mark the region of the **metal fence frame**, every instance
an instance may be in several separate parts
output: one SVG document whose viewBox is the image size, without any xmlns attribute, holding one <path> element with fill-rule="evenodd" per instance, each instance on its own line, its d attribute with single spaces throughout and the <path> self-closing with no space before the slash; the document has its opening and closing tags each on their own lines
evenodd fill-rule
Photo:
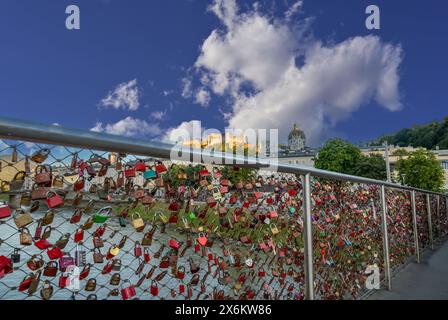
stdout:
<svg viewBox="0 0 448 320">
<path fill-rule="evenodd" d="M 437 195 L 437 214 L 440 218 L 440 197 L 444 197 L 448 202 L 448 195 L 401 185 L 389 182 L 338 173 L 295 164 L 275 163 L 271 160 L 248 157 L 219 152 L 212 152 L 204 150 L 190 149 L 190 161 L 195 162 L 203 156 L 216 159 L 220 164 L 229 166 L 249 167 L 261 169 L 275 165 L 278 172 L 295 174 L 303 176 L 303 194 L 305 242 L 305 289 L 306 299 L 314 300 L 313 250 L 312 223 L 311 176 L 334 180 L 380 186 L 380 197 L 382 205 L 382 222 L 385 274 L 388 291 L 392 289 L 387 222 L 386 218 L 388 210 L 385 193 L 386 187 L 409 191 L 411 196 L 414 243 L 417 263 L 420 263 L 421 252 L 420 252 L 416 217 L 415 192 L 426 194 L 430 244 L 433 250 L 435 240 L 433 234 L 430 200 L 430 195 Z M 130 153 L 138 155 L 164 159 L 169 159 L 173 149 L 173 145 L 156 142 L 133 139 L 107 134 L 52 126 L 8 118 L 0 117 L 0 138 L 73 147 L 94 149 L 109 152 Z M 446 205 L 447 215 L 448 217 L 448 205 Z"/>
</svg>

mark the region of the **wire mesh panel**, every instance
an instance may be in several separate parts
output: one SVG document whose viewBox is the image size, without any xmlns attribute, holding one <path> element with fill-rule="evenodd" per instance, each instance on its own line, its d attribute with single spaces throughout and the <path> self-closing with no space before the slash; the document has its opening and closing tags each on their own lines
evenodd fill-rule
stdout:
<svg viewBox="0 0 448 320">
<path fill-rule="evenodd" d="M 360 184 L 345 183 L 319 179 L 314 182 L 312 190 L 313 204 L 313 229 L 315 284 L 317 297 L 323 299 L 358 299 L 369 289 L 366 285 L 368 277 L 376 267 L 380 276 L 384 275 L 383 268 L 383 246 L 381 228 L 381 217 L 379 199 L 379 193 L 377 187 Z"/>
<path fill-rule="evenodd" d="M 448 233 L 448 208 L 447 197 L 440 196 L 440 222 L 441 234 L 442 236 L 446 236 Z"/>
<path fill-rule="evenodd" d="M 401 190 L 386 188 L 387 216 L 387 224 L 389 243 L 389 250 L 390 262 L 392 270 L 402 266 L 408 259 L 410 257 L 416 254 L 414 243 L 412 210 L 410 198 L 410 192 Z"/>
<path fill-rule="evenodd" d="M 427 248 L 430 244 L 429 229 L 429 225 L 427 207 L 427 203 L 426 194 L 421 193 L 416 191 L 415 195 L 416 201 L 416 214 L 417 226 L 419 242 L 420 250 Z"/>
<path fill-rule="evenodd" d="M 431 220 L 432 224 L 433 236 L 434 241 L 438 240 L 440 238 L 441 232 L 440 220 L 439 213 L 439 209 L 438 196 L 436 195 L 429 195 L 430 200 Z"/>
<path fill-rule="evenodd" d="M 128 155 L 12 141 L 2 141 L 0 155 L 1 164 L 0 225 L 0 299 L 303 299 L 304 271 L 303 226 L 300 176 L 282 174 L 260 173 L 252 169 L 173 163 Z"/>
</svg>

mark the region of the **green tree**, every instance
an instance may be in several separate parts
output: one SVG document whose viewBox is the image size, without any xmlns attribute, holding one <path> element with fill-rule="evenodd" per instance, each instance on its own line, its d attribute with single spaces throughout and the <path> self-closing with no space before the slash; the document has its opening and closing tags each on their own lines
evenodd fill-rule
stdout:
<svg viewBox="0 0 448 320">
<path fill-rule="evenodd" d="M 359 161 L 356 170 L 356 175 L 368 178 L 380 180 L 387 180 L 386 164 L 385 160 L 381 155 L 377 154 L 372 154 L 368 156 L 362 156 Z"/>
<path fill-rule="evenodd" d="M 396 156 L 401 157 L 410 155 L 409 154 L 409 153 L 406 149 L 402 148 L 400 148 L 396 150 L 392 153 L 392 156 Z"/>
<path fill-rule="evenodd" d="M 397 168 L 400 178 L 402 178 L 407 185 L 418 188 L 439 192 L 442 188 L 444 184 L 444 172 L 433 152 L 422 149 L 418 149 L 417 151 L 411 153 L 409 157 L 405 159 L 400 159 L 397 163 Z"/>
<path fill-rule="evenodd" d="M 326 142 L 318 154 L 315 163 L 315 167 L 321 169 L 342 173 L 355 175 L 357 173 L 357 169 L 362 156 L 360 149 L 346 141 L 339 139 L 334 139 Z"/>
</svg>

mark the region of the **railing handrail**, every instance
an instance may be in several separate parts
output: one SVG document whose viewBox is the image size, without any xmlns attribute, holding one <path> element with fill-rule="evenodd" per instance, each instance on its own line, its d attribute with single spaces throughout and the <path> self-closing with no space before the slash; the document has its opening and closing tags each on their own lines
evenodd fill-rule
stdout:
<svg viewBox="0 0 448 320">
<path fill-rule="evenodd" d="M 76 129 L 71 129 L 53 125 L 37 124 L 37 123 L 4 117 L 0 117 L 0 138 L 15 140 L 21 140 L 30 142 L 50 144 L 97 150 L 147 156 L 164 159 L 169 159 L 174 145 L 152 141 L 146 141 L 132 138 L 109 134 Z M 213 157 L 220 160 L 223 165 L 235 165 L 243 167 L 251 167 L 261 169 L 270 167 L 272 165 L 276 167 L 279 172 L 304 175 L 308 174 L 318 177 L 342 181 L 348 181 L 358 183 L 371 184 L 399 189 L 446 196 L 446 194 L 405 186 L 389 182 L 334 172 L 296 164 L 289 164 L 263 159 L 230 154 L 219 152 L 211 152 L 207 150 L 190 149 L 190 160 L 196 157 Z"/>
</svg>

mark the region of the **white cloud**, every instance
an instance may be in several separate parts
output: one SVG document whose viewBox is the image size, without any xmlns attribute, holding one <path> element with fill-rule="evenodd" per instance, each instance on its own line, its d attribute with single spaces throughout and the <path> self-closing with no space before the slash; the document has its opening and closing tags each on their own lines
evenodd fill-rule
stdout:
<svg viewBox="0 0 448 320">
<path fill-rule="evenodd" d="M 203 129 L 201 126 L 201 121 L 197 120 L 192 120 L 187 122 L 183 122 L 178 126 L 167 130 L 164 136 L 163 135 L 161 141 L 168 143 L 177 143 L 180 137 L 184 137 L 180 140 L 191 140 L 194 138 L 199 140 L 202 136 Z"/>
<path fill-rule="evenodd" d="M 198 90 L 195 96 L 195 103 L 199 104 L 204 107 L 208 106 L 209 103 L 211 98 L 210 95 L 210 93 L 206 90 L 202 88 Z"/>
<path fill-rule="evenodd" d="M 156 136 L 161 134 L 161 130 L 157 123 L 149 123 L 144 120 L 134 118 L 129 116 L 115 123 L 105 125 L 98 121 L 92 129 L 91 127 L 91 131 L 98 132 L 105 132 L 111 134 L 120 135 L 129 137 L 134 136 Z"/>
<path fill-rule="evenodd" d="M 190 98 L 192 95 L 192 83 L 190 79 L 188 78 L 183 78 L 182 81 L 182 97 L 186 98 Z"/>
<path fill-rule="evenodd" d="M 164 119 L 166 115 L 166 111 L 155 111 L 150 114 L 151 117 L 157 120 L 159 120 L 159 121 Z"/>
<path fill-rule="evenodd" d="M 285 13 L 285 17 L 288 21 L 289 20 L 302 8 L 303 4 L 303 0 L 297 0 Z"/>
<path fill-rule="evenodd" d="M 137 86 L 137 80 L 135 79 L 126 83 L 122 83 L 117 86 L 114 90 L 109 92 L 107 96 L 101 100 L 100 105 L 106 108 L 111 107 L 115 109 L 120 109 L 120 108 L 125 110 L 134 111 L 138 109 L 140 105 L 139 100 L 139 90 Z"/>
<path fill-rule="evenodd" d="M 256 10 L 240 13 L 234 0 L 215 0 L 210 8 L 220 19 L 224 27 L 212 31 L 202 45 L 200 54 L 194 66 L 203 90 L 207 89 L 219 96 L 224 96 L 231 106 L 231 113 L 228 119 L 228 127 L 241 128 L 280 128 L 280 138 L 285 138 L 294 122 L 298 122 L 304 130 L 311 143 L 317 143 L 324 131 L 349 116 L 363 105 L 373 100 L 390 111 L 399 110 L 402 106 L 399 93 L 399 69 L 402 59 L 402 51 L 401 46 L 383 42 L 378 36 L 353 37 L 339 43 L 329 45 L 309 36 L 307 20 L 301 25 L 292 25 L 287 18 L 281 19 L 270 17 Z M 294 4 L 289 11 L 291 15 L 298 10 L 302 4 Z M 193 90 L 189 79 L 189 93 Z M 295 61 L 302 61 L 302 65 L 297 65 Z"/>
</svg>

